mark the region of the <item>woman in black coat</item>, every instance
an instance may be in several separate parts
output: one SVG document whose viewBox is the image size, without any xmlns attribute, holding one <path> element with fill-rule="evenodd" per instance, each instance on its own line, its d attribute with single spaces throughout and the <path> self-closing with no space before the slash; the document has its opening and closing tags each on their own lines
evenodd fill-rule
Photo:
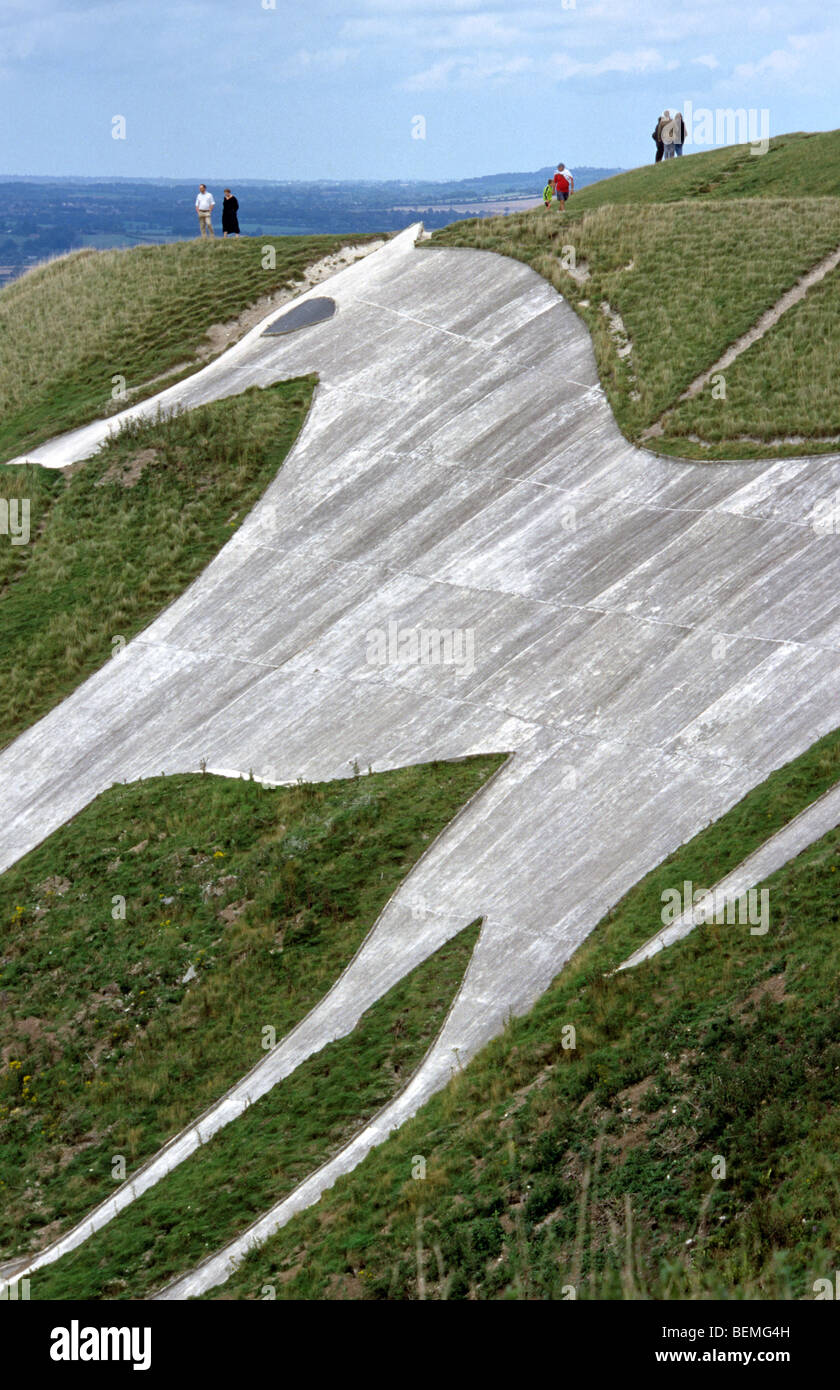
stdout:
<svg viewBox="0 0 840 1390">
<path fill-rule="evenodd" d="M 222 213 L 222 226 L 223 238 L 230 234 L 240 235 L 240 231 L 237 214 L 239 205 L 236 197 L 232 195 L 229 189 L 225 188 Z"/>
</svg>

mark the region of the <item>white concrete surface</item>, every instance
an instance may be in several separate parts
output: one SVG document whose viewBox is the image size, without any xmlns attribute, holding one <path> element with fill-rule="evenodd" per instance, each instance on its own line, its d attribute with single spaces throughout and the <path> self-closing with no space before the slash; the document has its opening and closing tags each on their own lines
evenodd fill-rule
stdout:
<svg viewBox="0 0 840 1390">
<path fill-rule="evenodd" d="M 840 785 L 835 785 L 772 836 L 729 874 L 708 890 L 691 908 L 681 913 L 674 921 L 663 927 L 619 965 L 616 972 L 630 969 L 654 956 L 718 915 L 721 907 L 735 906 L 744 895 L 767 879 L 840 823 Z M 741 922 L 733 922 L 727 929 L 742 930 Z M 757 927 L 755 934 L 762 934 L 764 927 Z"/>
<path fill-rule="evenodd" d="M 262 338 L 257 328 L 222 358 L 160 397 L 163 408 L 196 403 L 314 369 L 321 379 L 307 424 L 277 479 L 231 541 L 180 599 L 64 703 L 0 755 L 0 869 L 12 863 L 114 781 L 206 767 L 281 782 L 347 776 L 355 759 L 363 770 L 503 749 L 516 754 L 431 849 L 390 902 L 350 967 L 319 1007 L 199 1124 L 204 1139 L 323 1044 L 351 1030 L 364 1009 L 478 914 L 486 921 L 461 990 L 436 1043 L 407 1090 L 330 1165 L 257 1224 L 262 1238 L 400 1123 L 515 1014 L 527 1010 L 599 919 L 640 877 L 768 774 L 837 724 L 840 671 L 839 537 L 814 534 L 810 518 L 840 485 L 840 456 L 714 466 L 664 461 L 626 444 L 606 407 L 586 330 L 549 284 L 522 264 L 481 252 L 413 247 L 415 228 L 318 288 L 339 304 L 334 319 L 286 339 Z M 395 620 L 401 629 L 454 627 L 474 632 L 475 667 L 368 665 L 368 633 Z M 50 444 L 33 454 L 53 467 L 88 455 L 114 423 L 105 421 Z M 197 1134 L 187 1130 L 144 1173 L 154 1181 L 195 1147 Z M 110 1217 L 104 1208 L 28 1266 L 52 1260 Z M 177 1291 L 184 1296 L 223 1276 L 241 1242 Z M 156 400 L 128 412 L 151 416 Z M 130 1183 L 107 1208 L 133 1196 Z"/>
</svg>

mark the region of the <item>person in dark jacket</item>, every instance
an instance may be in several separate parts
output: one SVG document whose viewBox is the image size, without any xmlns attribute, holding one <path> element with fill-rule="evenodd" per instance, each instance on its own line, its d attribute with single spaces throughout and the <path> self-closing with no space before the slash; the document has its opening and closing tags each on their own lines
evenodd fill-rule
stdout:
<svg viewBox="0 0 840 1390">
<path fill-rule="evenodd" d="M 237 213 L 239 205 L 236 197 L 232 195 L 230 189 L 225 189 L 224 194 L 222 214 L 222 227 L 223 237 L 227 237 L 229 234 L 239 236 L 240 232 Z"/>
<path fill-rule="evenodd" d="M 661 134 L 662 118 L 660 117 L 657 122 L 655 129 L 652 133 L 652 137 L 655 142 L 656 148 L 655 163 L 662 162 L 664 151 L 664 143 L 661 138 Z"/>
</svg>

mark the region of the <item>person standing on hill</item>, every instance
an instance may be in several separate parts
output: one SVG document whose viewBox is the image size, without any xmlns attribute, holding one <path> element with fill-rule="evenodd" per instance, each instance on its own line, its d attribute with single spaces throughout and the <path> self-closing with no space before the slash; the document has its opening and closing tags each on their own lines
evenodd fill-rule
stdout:
<svg viewBox="0 0 840 1390">
<path fill-rule="evenodd" d="M 239 206 L 237 198 L 232 194 L 230 189 L 224 189 L 222 220 L 223 239 L 230 235 L 240 236 L 240 231 L 237 214 Z"/>
<path fill-rule="evenodd" d="M 683 118 L 682 113 L 677 112 L 673 118 L 674 130 L 674 150 L 675 156 L 682 156 L 683 152 L 683 146 L 685 142 L 686 130 Z"/>
<path fill-rule="evenodd" d="M 657 122 L 654 130 L 651 135 L 655 142 L 656 148 L 655 163 L 661 162 L 664 152 L 664 145 L 661 136 L 661 129 L 664 117 L 660 117 Z"/>
<path fill-rule="evenodd" d="M 215 201 L 212 194 L 207 191 L 206 185 L 202 183 L 199 187 L 199 191 L 197 195 L 195 205 L 199 223 L 199 236 L 203 239 L 206 235 L 212 239 L 215 235 L 212 223 L 212 211 L 215 205 Z"/>
<path fill-rule="evenodd" d="M 674 157 L 675 153 L 675 120 L 670 115 L 670 111 L 664 111 L 660 125 L 660 138 L 663 144 L 663 159 L 666 160 Z"/>
<path fill-rule="evenodd" d="M 557 165 L 557 170 L 553 178 L 554 189 L 558 207 L 562 210 L 566 201 L 574 189 L 574 175 L 562 162 Z"/>
</svg>

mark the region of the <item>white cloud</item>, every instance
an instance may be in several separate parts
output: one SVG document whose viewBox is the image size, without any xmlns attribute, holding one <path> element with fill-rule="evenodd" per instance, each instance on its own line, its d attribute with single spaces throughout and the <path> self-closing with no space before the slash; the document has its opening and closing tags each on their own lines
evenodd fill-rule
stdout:
<svg viewBox="0 0 840 1390">
<path fill-rule="evenodd" d="M 574 0 L 573 8 L 541 0 L 352 0 L 337 31 L 339 43 L 362 44 L 372 54 L 392 49 L 398 76 L 412 73 L 399 84 L 407 90 L 439 89 L 472 81 L 482 70 L 480 55 L 485 52 L 526 55 L 532 61 L 526 70 L 539 72 L 548 55 L 561 49 L 566 56 L 559 79 L 614 74 L 648 76 L 682 69 L 697 76 L 697 69 L 713 72 L 718 80 L 742 82 L 753 75 L 781 78 L 799 72 L 797 40 L 788 38 L 792 23 L 802 32 L 825 23 L 824 0 L 798 0 L 793 11 L 788 0 L 765 0 L 746 9 L 727 0 L 704 0 L 702 5 L 684 7 L 678 16 L 660 0 Z M 497 76 L 498 64 L 490 64 L 489 77 Z"/>
<path fill-rule="evenodd" d="M 467 86 L 490 82 L 503 82 L 533 69 L 533 60 L 523 56 L 507 58 L 487 54 L 463 59 L 449 58 L 438 61 L 425 70 L 412 75 L 401 84 L 403 90 L 417 92 L 440 90 L 448 86 Z"/>
<path fill-rule="evenodd" d="M 477 14 L 457 19 L 451 26 L 451 42 L 456 45 L 465 44 L 505 44 L 521 40 L 523 36 L 522 27 L 518 24 L 505 23 L 496 16 L 489 14 Z"/>
<path fill-rule="evenodd" d="M 788 50 L 776 49 L 755 62 L 740 64 L 733 69 L 733 76 L 736 80 L 749 81 L 760 75 L 789 76 L 801 70 L 803 63 L 802 57 Z"/>
<path fill-rule="evenodd" d="M 283 66 L 284 75 L 292 76 L 337 70 L 344 67 L 358 56 L 358 49 L 346 47 L 333 47 L 313 50 L 301 49 L 289 58 Z"/>
<path fill-rule="evenodd" d="M 593 61 L 580 61 L 563 54 L 554 54 L 550 60 L 553 73 L 560 78 L 570 78 L 582 76 L 601 76 L 609 73 L 640 74 L 670 71 L 680 66 L 676 59 L 666 59 L 657 49 L 644 48 L 630 51 L 615 51 Z"/>
<path fill-rule="evenodd" d="M 558 3 L 556 9 L 536 9 L 511 3 L 495 9 L 487 5 L 453 6 L 447 2 L 431 6 L 424 0 L 419 5 L 416 0 L 400 13 L 394 5 L 375 5 L 376 13 L 348 18 L 340 30 L 350 41 L 393 42 L 418 49 L 443 50 L 468 46 L 493 46 L 497 45 L 540 46 L 549 41 L 557 41 L 558 32 L 567 33 L 581 15 L 577 8 L 565 9 Z"/>
<path fill-rule="evenodd" d="M 404 90 L 418 92 L 438 90 L 446 86 L 451 75 L 458 66 L 457 59 L 445 59 L 434 64 L 428 68 L 409 77 L 401 85 Z"/>
<path fill-rule="evenodd" d="M 511 57 L 496 53 L 486 53 L 440 59 L 427 68 L 412 75 L 401 84 L 403 90 L 418 92 L 444 89 L 448 87 L 473 85 L 483 82 L 503 82 L 525 73 L 538 72 L 557 80 L 603 76 L 609 74 L 646 74 L 672 71 L 681 65 L 676 59 L 667 58 L 656 48 L 639 48 L 631 50 L 616 50 L 600 58 L 585 60 L 576 59 L 565 52 L 548 54 L 534 58 L 523 55 Z"/>
<path fill-rule="evenodd" d="M 837 55 L 840 50 L 840 30 L 837 26 L 789 35 L 786 39 L 785 47 L 778 47 L 755 60 L 739 64 L 733 68 L 733 79 L 741 82 L 763 77 L 771 79 L 776 78 L 782 81 L 793 77 L 797 83 L 802 83 L 802 73 L 807 70 L 810 74 L 810 82 L 823 84 L 834 79 Z"/>
<path fill-rule="evenodd" d="M 422 9 L 426 12 L 441 12 L 445 13 L 456 12 L 481 11 L 487 8 L 485 0 L 423 0 Z M 418 7 L 418 0 L 362 0 L 362 8 L 373 13 L 394 13 L 398 14 L 409 12 L 416 14 Z"/>
</svg>

